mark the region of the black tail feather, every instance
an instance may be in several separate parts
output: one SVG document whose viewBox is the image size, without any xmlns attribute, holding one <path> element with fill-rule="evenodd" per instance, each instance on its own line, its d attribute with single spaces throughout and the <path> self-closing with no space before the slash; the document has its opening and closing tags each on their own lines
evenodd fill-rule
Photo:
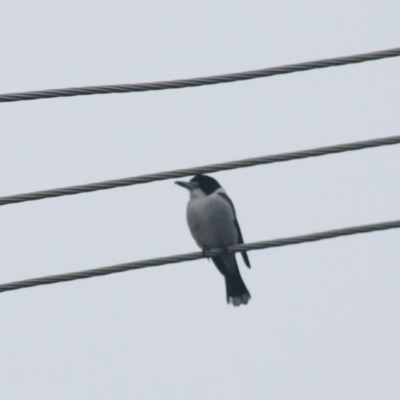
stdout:
<svg viewBox="0 0 400 400">
<path fill-rule="evenodd" d="M 217 268 L 225 278 L 227 302 L 231 303 L 235 306 L 238 306 L 242 304 L 247 304 L 251 296 L 241 277 L 234 255 L 229 260 L 230 262 L 229 269 L 225 263 L 229 261 L 221 257 L 212 257 L 212 259 Z"/>
<path fill-rule="evenodd" d="M 239 273 L 238 274 L 225 277 L 226 288 L 227 300 L 228 304 L 231 303 L 235 306 L 242 304 L 247 304 L 251 296 L 241 277 Z"/>
</svg>

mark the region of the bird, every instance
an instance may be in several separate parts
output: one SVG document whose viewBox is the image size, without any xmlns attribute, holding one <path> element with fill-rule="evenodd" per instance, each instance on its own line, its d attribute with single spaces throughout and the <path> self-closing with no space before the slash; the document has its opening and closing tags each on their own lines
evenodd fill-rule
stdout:
<svg viewBox="0 0 400 400">
<path fill-rule="evenodd" d="M 230 246 L 243 243 L 243 238 L 237 218 L 235 209 L 233 203 L 219 183 L 213 178 L 206 175 L 200 174 L 195 176 L 189 181 L 180 181 L 174 182 L 178 185 L 189 190 L 189 199 L 186 211 L 186 216 L 189 229 L 195 241 L 204 253 L 208 250 L 217 248 L 225 249 Z M 225 279 L 227 303 L 235 306 L 246 305 L 251 297 L 250 293 L 244 283 L 239 270 L 235 255 L 235 253 L 223 253 L 217 256 L 212 256 L 211 258 L 216 267 Z M 245 265 L 250 268 L 250 263 L 247 252 L 241 252 Z"/>
</svg>

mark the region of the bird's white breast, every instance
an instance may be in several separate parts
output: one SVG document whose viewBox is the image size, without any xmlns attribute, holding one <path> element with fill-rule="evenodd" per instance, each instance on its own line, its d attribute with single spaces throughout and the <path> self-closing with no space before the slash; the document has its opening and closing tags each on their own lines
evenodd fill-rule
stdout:
<svg viewBox="0 0 400 400">
<path fill-rule="evenodd" d="M 187 208 L 187 221 L 192 235 L 197 243 L 202 249 L 223 248 L 237 243 L 238 239 L 236 229 L 233 222 L 234 218 L 234 211 L 228 202 L 216 192 L 207 196 L 194 193 L 190 199 Z"/>
</svg>

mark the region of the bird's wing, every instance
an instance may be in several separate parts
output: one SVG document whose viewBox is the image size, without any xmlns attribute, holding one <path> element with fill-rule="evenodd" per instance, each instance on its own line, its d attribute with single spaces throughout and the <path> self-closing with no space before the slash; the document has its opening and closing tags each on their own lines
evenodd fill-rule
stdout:
<svg viewBox="0 0 400 400">
<path fill-rule="evenodd" d="M 236 217 L 236 212 L 233 203 L 227 194 L 223 193 L 218 193 L 218 195 L 222 197 L 224 200 L 228 202 L 232 209 L 234 217 L 233 221 L 238 237 L 238 244 L 242 244 L 244 243 L 242 234 L 240 228 L 239 224 Z M 251 268 L 249 259 L 247 254 L 244 250 L 243 252 L 241 252 L 244 262 L 248 268 Z"/>
</svg>

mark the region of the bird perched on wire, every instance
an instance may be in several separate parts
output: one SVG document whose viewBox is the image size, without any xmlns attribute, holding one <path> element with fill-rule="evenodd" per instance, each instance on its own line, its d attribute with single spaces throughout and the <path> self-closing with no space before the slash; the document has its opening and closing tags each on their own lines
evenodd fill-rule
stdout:
<svg viewBox="0 0 400 400">
<path fill-rule="evenodd" d="M 187 208 L 187 221 L 192 235 L 199 247 L 204 251 L 217 248 L 226 248 L 230 246 L 243 243 L 243 239 L 239 225 L 236 216 L 234 205 L 222 187 L 214 178 L 204 175 L 197 175 L 187 182 L 179 181 L 175 183 L 189 190 L 190 196 Z M 237 306 L 243 304 L 247 304 L 251 296 L 242 279 L 236 260 L 234 252 L 211 257 L 217 268 L 225 278 L 226 288 L 227 302 Z M 250 263 L 246 252 L 242 252 L 242 256 L 246 266 L 250 268 Z"/>
</svg>

